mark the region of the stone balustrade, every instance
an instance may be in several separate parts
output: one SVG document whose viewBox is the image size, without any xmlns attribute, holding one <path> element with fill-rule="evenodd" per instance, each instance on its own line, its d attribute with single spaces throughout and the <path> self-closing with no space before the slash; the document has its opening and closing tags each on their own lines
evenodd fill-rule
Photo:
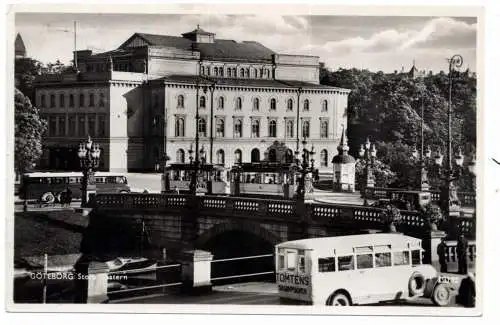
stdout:
<svg viewBox="0 0 500 325">
<path fill-rule="evenodd" d="M 368 198 L 373 199 L 393 199 L 393 193 L 404 191 L 407 189 L 375 187 L 366 189 Z M 475 206 L 476 202 L 476 194 L 472 192 L 457 192 L 458 197 L 460 201 L 462 206 Z M 441 193 L 437 190 L 431 190 L 431 202 L 438 204 L 440 201 L 440 197 Z"/>
</svg>

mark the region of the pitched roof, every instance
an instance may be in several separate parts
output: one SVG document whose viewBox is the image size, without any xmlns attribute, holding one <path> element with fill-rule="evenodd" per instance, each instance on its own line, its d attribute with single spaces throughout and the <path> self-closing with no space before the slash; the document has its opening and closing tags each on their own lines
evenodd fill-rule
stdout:
<svg viewBox="0 0 500 325">
<path fill-rule="evenodd" d="M 164 35 L 160 35 L 141 33 L 136 33 L 119 47 L 122 48 L 134 37 L 141 37 L 148 45 L 153 46 L 171 47 L 183 50 L 195 50 L 200 51 L 201 59 L 220 59 L 238 61 L 269 62 L 273 61 L 271 55 L 276 53 L 275 52 L 259 43 L 252 41 L 237 42 L 233 40 L 216 39 L 213 43 L 197 43 L 183 37 Z"/>
</svg>

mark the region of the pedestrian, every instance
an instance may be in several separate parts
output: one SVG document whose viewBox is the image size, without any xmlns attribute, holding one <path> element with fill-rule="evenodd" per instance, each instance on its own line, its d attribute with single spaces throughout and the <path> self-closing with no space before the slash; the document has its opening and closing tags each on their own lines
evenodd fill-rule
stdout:
<svg viewBox="0 0 500 325">
<path fill-rule="evenodd" d="M 467 274 L 467 267 L 468 269 L 467 261 L 468 242 L 463 233 L 459 235 L 459 238 L 457 244 L 458 267 L 458 273 L 461 274 Z"/>
<path fill-rule="evenodd" d="M 446 273 L 448 272 L 447 268 L 446 255 L 447 247 L 444 236 L 442 237 L 440 242 L 437 247 L 437 252 L 439 260 L 440 268 L 440 272 L 442 273 Z"/>
<path fill-rule="evenodd" d="M 475 306 L 476 288 L 475 290 L 475 279 L 473 273 L 469 272 L 467 276 L 461 282 L 458 293 L 457 298 L 457 303 L 461 304 L 465 307 L 471 308 Z"/>
<path fill-rule="evenodd" d="M 70 188 L 68 187 L 67 186 L 65 191 L 66 195 L 65 200 L 65 205 L 69 207 L 70 207 L 72 199 L 72 192 Z"/>
</svg>

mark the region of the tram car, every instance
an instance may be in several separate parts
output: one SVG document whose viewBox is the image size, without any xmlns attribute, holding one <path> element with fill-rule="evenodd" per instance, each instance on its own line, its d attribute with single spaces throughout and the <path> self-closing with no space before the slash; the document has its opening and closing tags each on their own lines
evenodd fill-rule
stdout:
<svg viewBox="0 0 500 325">
<path fill-rule="evenodd" d="M 197 178 L 197 187 L 196 192 L 200 194 L 208 194 L 229 195 L 229 184 L 226 175 L 227 171 L 223 166 L 212 164 L 202 164 L 198 166 Z M 191 179 L 195 167 L 194 164 L 173 163 L 167 166 L 162 178 L 162 193 L 188 193 Z"/>
<path fill-rule="evenodd" d="M 263 197 L 277 197 L 287 199 L 292 199 L 296 193 L 297 189 L 299 175 L 292 166 L 291 164 L 287 164 L 270 162 L 261 162 L 257 163 L 241 163 L 233 166 L 230 172 L 231 196 L 238 196 Z"/>
</svg>

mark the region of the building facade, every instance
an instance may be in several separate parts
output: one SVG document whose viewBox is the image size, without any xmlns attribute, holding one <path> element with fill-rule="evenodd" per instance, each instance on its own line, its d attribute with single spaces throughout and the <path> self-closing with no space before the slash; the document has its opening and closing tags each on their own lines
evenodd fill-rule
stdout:
<svg viewBox="0 0 500 325">
<path fill-rule="evenodd" d="M 331 172 L 331 161 L 342 134 L 342 125 L 347 125 L 347 99 L 349 90 L 319 84 L 319 58 L 314 56 L 288 55 L 278 54 L 258 43 L 216 39 L 214 34 L 198 28 L 179 37 L 135 33 L 116 50 L 95 54 L 90 51 L 76 51 L 75 56 L 79 72 L 72 74 L 39 76 L 36 81 L 36 102 L 49 126 L 44 141 L 44 153 L 40 166 L 52 169 L 77 169 L 77 144 L 89 135 L 103 147 L 102 169 L 116 171 L 152 170 L 165 153 L 172 162 L 189 162 L 190 149 L 195 147 L 197 108 L 199 113 L 198 134 L 208 162 L 223 164 L 230 168 L 236 161 L 248 162 L 269 159 L 268 148 L 276 141 L 284 143 L 294 153 L 304 138 L 315 147 L 317 165 L 321 171 Z"/>
</svg>

